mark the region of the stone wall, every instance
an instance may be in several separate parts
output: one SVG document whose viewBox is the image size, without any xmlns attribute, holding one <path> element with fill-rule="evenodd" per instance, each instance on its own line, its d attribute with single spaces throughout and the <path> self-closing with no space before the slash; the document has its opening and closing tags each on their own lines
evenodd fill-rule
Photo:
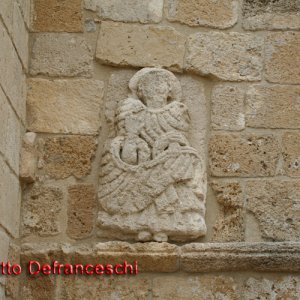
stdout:
<svg viewBox="0 0 300 300">
<path fill-rule="evenodd" d="M 5 0 L 0 2 L 0 103 L 0 119 L 1 123 L 0 130 L 0 237 L 0 260 L 5 262 L 12 259 L 18 262 L 19 258 L 19 248 L 20 244 L 19 237 L 21 197 L 21 189 L 19 181 L 19 158 L 21 147 L 21 141 L 26 129 L 26 76 L 28 69 L 29 47 L 28 47 L 30 19 L 30 1 L 22 0 Z M 11 279 L 1 276 L 0 281 L 0 298 L 4 299 L 4 293 L 8 296 L 12 296 L 12 285 L 15 284 Z M 17 285 L 13 288 L 17 291 Z"/>
<path fill-rule="evenodd" d="M 300 72 L 300 9 L 298 1 L 223 0 L 217 1 L 195 0 L 153 0 L 149 1 L 109 0 L 49 0 L 32 0 L 26 128 L 21 155 L 21 177 L 23 184 L 20 230 L 22 238 L 21 259 L 23 263 L 35 257 L 46 262 L 54 260 L 91 263 L 96 261 L 107 262 L 139 260 L 142 274 L 132 278 L 107 278 L 57 277 L 24 278 L 19 293 L 14 288 L 10 292 L 15 299 L 172 299 L 259 299 L 298 299 L 300 284 L 299 273 L 300 186 L 298 178 L 300 174 Z M 115 115 L 119 102 L 129 96 L 128 83 L 134 74 L 143 67 L 164 68 L 174 73 L 181 84 L 184 104 L 189 108 L 191 127 L 187 134 L 189 141 L 204 160 L 208 183 L 206 199 L 206 235 L 190 243 L 137 243 L 134 239 L 120 243 L 97 228 L 97 217 L 102 208 L 97 200 L 102 159 L 109 140 L 117 135 Z M 15 144 L 23 134 L 25 126 L 24 89 L 24 74 L 27 69 L 26 37 L 28 12 L 22 3 L 15 5 L 13 17 L 1 16 L 4 39 L 12 57 L 0 62 L 10 64 L 0 81 L 3 94 L 4 116 L 13 115 L 7 123 L 10 135 L 5 138 L 0 157 L 6 170 L 4 190 L 8 188 L 4 211 L 19 214 L 18 149 Z M 18 224 L 10 224 L 19 217 L 6 213 L 1 219 L 1 233 L 7 241 L 18 236 Z M 11 8 L 6 7 L 0 11 L 9 13 Z M 26 24 L 18 21 L 24 15 Z"/>
</svg>

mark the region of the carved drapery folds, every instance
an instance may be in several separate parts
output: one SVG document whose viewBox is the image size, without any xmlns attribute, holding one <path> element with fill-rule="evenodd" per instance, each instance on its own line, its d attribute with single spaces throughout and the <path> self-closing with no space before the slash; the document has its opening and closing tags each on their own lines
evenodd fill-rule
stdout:
<svg viewBox="0 0 300 300">
<path fill-rule="evenodd" d="M 117 136 L 109 142 L 101 160 L 99 193 L 100 211 L 98 217 L 99 235 L 125 240 L 154 241 L 190 241 L 206 234 L 206 227 L 204 218 L 205 212 L 205 202 L 206 180 L 203 162 L 195 149 L 191 147 L 186 137 L 190 121 L 187 106 L 181 102 L 181 86 L 177 78 L 167 70 L 155 68 L 145 68 L 136 73 L 130 80 L 129 85 L 131 93 L 127 99 L 119 101 L 116 113 Z"/>
</svg>

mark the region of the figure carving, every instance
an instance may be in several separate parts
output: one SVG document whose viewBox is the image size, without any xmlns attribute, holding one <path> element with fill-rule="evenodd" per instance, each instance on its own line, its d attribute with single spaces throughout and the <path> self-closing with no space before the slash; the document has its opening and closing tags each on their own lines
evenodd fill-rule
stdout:
<svg viewBox="0 0 300 300">
<path fill-rule="evenodd" d="M 129 87 L 132 94 L 126 99 L 119 103 L 116 116 L 118 126 L 117 135 L 110 143 L 102 158 L 100 175 L 99 200 L 101 206 L 98 218 L 99 235 L 106 235 L 124 240 L 132 239 L 140 241 L 165 241 L 169 240 L 178 241 L 186 241 L 198 238 L 206 234 L 205 216 L 205 194 L 206 186 L 204 166 L 195 149 L 191 147 L 185 135 L 189 127 L 189 116 L 187 106 L 181 102 L 181 87 L 177 78 L 167 70 L 155 68 L 144 68 L 135 74 L 129 82 Z"/>
</svg>

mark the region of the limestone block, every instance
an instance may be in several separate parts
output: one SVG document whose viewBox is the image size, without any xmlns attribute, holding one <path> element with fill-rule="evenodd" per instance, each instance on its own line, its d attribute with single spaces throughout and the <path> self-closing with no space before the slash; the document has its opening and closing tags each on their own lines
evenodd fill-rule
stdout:
<svg viewBox="0 0 300 300">
<path fill-rule="evenodd" d="M 103 63 L 112 65 L 141 67 L 150 66 L 155 66 L 164 67 L 178 71 L 182 69 L 185 49 L 185 37 L 181 34 L 172 28 L 167 26 L 141 25 L 118 23 L 106 21 L 102 22 L 97 45 L 96 58 Z"/>
<path fill-rule="evenodd" d="M 18 299 L 19 291 L 19 280 L 18 276 L 9 276 L 8 278 L 7 276 L 6 289 L 6 295 L 12 298 L 13 299 Z M 12 264 L 20 264 L 20 247 L 12 243 L 10 243 L 9 252 L 9 260 L 11 263 Z"/>
<path fill-rule="evenodd" d="M 126 240 L 149 241 L 153 240 L 161 242 L 169 240 L 182 241 L 195 239 L 206 234 L 206 227 L 204 219 L 206 190 L 206 171 L 203 154 L 192 147 L 187 139 L 190 122 L 187 106 L 182 99 L 182 88 L 178 79 L 169 71 L 156 68 L 145 68 L 136 73 L 129 81 L 129 87 L 131 91 L 127 98 L 119 102 L 116 117 L 118 130 L 116 136 L 107 142 L 107 146 L 103 154 L 100 168 L 99 191 L 98 195 L 101 209 L 98 215 L 98 236 Z M 202 102 L 190 94 L 187 101 L 196 100 L 197 104 Z M 197 86 L 197 90 L 202 92 L 202 86 Z"/>
<path fill-rule="evenodd" d="M 23 17 L 21 11 L 17 2 L 14 2 L 13 21 L 13 33 L 12 31 L 13 40 L 22 62 L 26 70 L 27 70 L 28 66 L 29 50 L 29 34 L 25 25 Z"/>
<path fill-rule="evenodd" d="M 10 166 L 14 171 L 17 175 L 19 172 L 19 155 L 21 144 L 21 136 L 22 126 L 18 118 L 10 105 L 8 100 L 0 87 L 0 118 L 1 122 L 0 131 L 0 151 L 8 162 Z"/>
<path fill-rule="evenodd" d="M 275 29 L 300 29 L 300 2 L 297 0 L 281 0 L 277 1 L 251 0 L 246 0 L 243 4 L 243 27 L 248 30 L 257 30 L 266 29 L 270 30 Z"/>
<path fill-rule="evenodd" d="M 257 221 L 260 229 L 262 238 L 267 241 L 298 241 L 300 238 L 300 222 L 299 224 L 300 214 L 299 210 L 300 202 L 300 183 L 296 181 L 274 180 L 271 181 L 263 180 L 251 181 L 247 182 L 245 190 L 246 198 L 246 207 L 249 213 L 252 213 Z"/>
<path fill-rule="evenodd" d="M 56 300 L 56 277 L 54 276 L 44 276 L 32 277 L 28 276 L 27 275 L 26 280 L 22 281 L 21 294 L 20 292 L 21 299 L 32 300 L 42 300 L 47 299 L 52 300 Z"/>
<path fill-rule="evenodd" d="M 63 136 L 61 137 L 50 137 L 40 141 L 41 143 L 40 158 L 39 164 L 44 173 L 52 178 L 59 179 L 64 179 L 71 176 L 75 176 L 77 178 L 82 178 L 90 174 L 92 161 L 95 154 L 97 143 L 96 139 L 94 137 L 86 136 Z"/>
<path fill-rule="evenodd" d="M 3 20 L 5 25 L 10 33 L 12 33 L 13 21 L 13 15 L 14 5 L 14 1 L 1 1 L 0 4 L 0 14 Z"/>
<path fill-rule="evenodd" d="M 248 127 L 261 128 L 287 128 L 296 129 L 300 128 L 300 88 L 296 86 L 286 86 L 282 85 L 268 86 L 256 85 L 248 89 L 246 97 L 246 124 Z"/>
<path fill-rule="evenodd" d="M 93 185 L 80 184 L 68 187 L 68 222 L 67 233 L 69 237 L 76 239 L 84 238 L 90 236 L 91 233 L 94 227 L 94 224 L 96 220 L 97 205 L 96 198 L 96 193 L 95 189 Z"/>
<path fill-rule="evenodd" d="M 300 144 L 299 142 L 300 138 L 300 134 L 297 132 L 287 132 L 283 135 L 282 140 L 283 155 L 284 163 L 284 170 L 286 175 L 293 177 L 300 177 Z"/>
<path fill-rule="evenodd" d="M 155 23 L 159 23 L 162 19 L 163 5 L 163 0 L 85 0 L 85 8 L 93 11 L 97 11 L 98 15 L 101 19 L 125 22 Z"/>
<path fill-rule="evenodd" d="M 220 209 L 214 228 L 213 241 L 222 242 L 233 242 L 244 241 L 245 237 L 244 218 L 244 206 L 243 199 L 242 188 L 240 183 L 235 181 L 230 182 L 218 181 L 213 181 L 211 185 L 214 192 L 216 196 Z"/>
<path fill-rule="evenodd" d="M 26 104 L 25 100 L 26 96 L 26 79 L 22 69 L 22 66 L 14 47 L 11 40 L 1 22 L 0 25 L 0 66 L 1 70 L 0 75 L 0 80 L 3 90 L 11 102 L 19 117 L 24 121 L 25 121 Z M 4 2 L 10 2 L 9 0 Z"/>
<path fill-rule="evenodd" d="M 300 50 L 300 33 L 292 32 L 280 32 L 276 33 L 269 34 L 266 40 L 265 51 L 265 77 L 269 82 L 285 84 L 300 84 L 300 58 L 299 54 Z"/>
<path fill-rule="evenodd" d="M 62 286 L 60 290 L 59 299 L 71 300 L 92 299 L 110 299 L 127 300 L 134 299 L 145 300 L 149 299 L 151 292 L 151 279 L 131 276 L 125 277 L 102 277 L 99 279 L 98 277 L 84 277 L 74 278 L 70 277 L 60 278 L 62 281 Z"/>
<path fill-rule="evenodd" d="M 234 0 L 208 1 L 210 0 L 168 0 L 168 19 L 171 21 L 178 21 L 181 23 L 186 24 L 190 26 L 205 26 L 215 28 L 219 28 L 223 29 L 231 27 L 237 22 L 238 16 L 238 2 Z"/>
<path fill-rule="evenodd" d="M 209 33 L 199 32 L 189 36 L 187 42 L 187 50 L 185 58 L 185 69 L 204 76 L 211 75 L 219 79 L 230 81 L 256 81 L 261 79 L 262 61 L 263 39 L 259 37 L 248 34 L 244 34 L 235 32 L 229 33 L 211 32 Z"/>
<path fill-rule="evenodd" d="M 72 77 L 76 76 L 91 77 L 93 72 L 92 69 L 92 64 L 93 56 L 91 47 L 87 43 L 83 36 L 75 34 L 65 33 L 42 33 L 33 35 L 33 41 L 31 50 L 30 75 L 45 75 L 53 77 L 57 77 L 61 76 Z"/>
<path fill-rule="evenodd" d="M 21 10 L 21 12 L 23 16 L 24 21 L 26 24 L 27 28 L 31 27 L 30 26 L 31 12 L 31 1 L 27 0 L 17 0 Z"/>
<path fill-rule="evenodd" d="M 300 243 L 295 242 L 249 243 L 238 242 L 236 243 L 192 243 L 181 247 L 181 253 L 180 258 L 181 270 L 185 272 L 191 272 L 195 273 L 225 271 L 225 272 L 234 271 L 247 271 L 280 272 L 299 272 L 300 250 Z"/>
<path fill-rule="evenodd" d="M 251 277 L 244 283 L 241 296 L 244 299 L 252 300 L 259 299 L 283 299 L 296 300 L 299 298 L 300 290 L 300 279 L 298 275 L 293 276 L 289 276 L 279 276 L 279 278 L 275 278 L 267 279 L 268 278 L 254 277 L 256 278 Z"/>
<path fill-rule="evenodd" d="M 270 134 L 250 134 L 214 134 L 211 138 L 209 146 L 210 160 L 210 169 L 213 176 L 222 176 L 226 177 L 235 176 L 245 177 L 258 176 L 274 176 L 276 171 L 276 167 L 279 157 L 279 152 L 280 152 L 278 143 L 275 137 Z"/>
<path fill-rule="evenodd" d="M 20 156 L 20 179 L 25 182 L 30 183 L 34 182 L 36 178 L 37 160 L 37 148 L 35 144 L 36 138 L 36 134 L 32 132 L 27 132 L 24 137 L 21 151 Z"/>
<path fill-rule="evenodd" d="M 103 82 L 95 80 L 75 79 L 77 80 L 56 80 L 52 81 L 43 79 L 30 79 L 28 83 L 27 110 L 27 126 L 30 131 L 36 132 L 57 133 L 82 134 L 95 135 L 99 133 L 99 128 L 101 127 L 100 116 L 104 87 Z"/>
<path fill-rule="evenodd" d="M 213 88 L 212 92 L 211 115 L 212 128 L 216 130 L 243 130 L 245 127 L 245 115 L 244 108 L 245 92 L 245 88 L 239 86 L 218 84 Z"/>
<path fill-rule="evenodd" d="M 8 261 L 9 243 L 10 242 L 9 238 L 6 233 L 5 233 L 2 231 L 0 231 L 0 242 L 1 240 L 0 247 L 0 260 L 1 262 L 5 262 Z M 1 275 L 0 278 L 0 288 L 2 283 L 3 286 L 4 285 L 5 285 L 6 278 L 5 277 Z M 0 295 L 1 297 L 1 293 Z"/>
<path fill-rule="evenodd" d="M 163 299 L 167 300 L 176 299 L 187 300 L 210 299 L 215 300 L 220 299 L 233 300 L 237 300 L 240 298 L 238 296 L 237 285 L 231 277 L 227 276 L 219 276 L 206 275 L 202 276 L 186 276 L 182 277 L 176 276 L 171 276 L 165 277 L 159 276 L 153 279 L 153 299 Z"/>
<path fill-rule="evenodd" d="M 62 203 L 63 195 L 62 191 L 58 188 L 49 186 L 45 186 L 36 184 L 32 186 L 26 194 L 23 200 L 22 205 L 22 234 L 25 235 L 32 234 L 36 234 L 42 236 L 50 236 L 57 235 L 61 230 L 59 222 L 60 218 L 59 214 L 62 208 Z"/>
<path fill-rule="evenodd" d="M 33 6 L 32 26 L 32 30 L 36 32 L 83 32 L 82 13 L 81 0 L 68 0 L 64 1 L 56 0 L 49 0 L 45 2 L 44 0 L 34 0 L 32 4 Z"/>
<path fill-rule="evenodd" d="M 0 224 L 14 237 L 18 237 L 19 233 L 19 229 L 20 223 L 19 219 L 20 211 L 20 186 L 19 181 L 16 175 L 12 173 L 10 169 L 1 156 L 0 157 L 0 192 L 1 190 L 0 197 Z"/>
</svg>

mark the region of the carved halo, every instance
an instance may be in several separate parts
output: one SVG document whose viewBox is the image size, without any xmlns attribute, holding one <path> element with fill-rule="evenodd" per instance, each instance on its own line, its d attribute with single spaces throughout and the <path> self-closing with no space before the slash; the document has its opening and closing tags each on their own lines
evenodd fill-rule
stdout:
<svg viewBox="0 0 300 300">
<path fill-rule="evenodd" d="M 172 101 L 176 101 L 181 102 L 182 98 L 182 91 L 181 86 L 179 81 L 175 76 L 174 74 L 167 70 L 158 68 L 143 68 L 134 75 L 131 79 L 129 83 L 129 87 L 132 93 L 135 98 L 138 98 L 137 91 L 138 86 L 139 82 L 145 75 L 149 73 L 153 73 L 153 75 L 160 73 L 166 76 L 166 77 L 169 81 L 170 89 L 170 95 L 169 95 L 172 100 Z"/>
</svg>

